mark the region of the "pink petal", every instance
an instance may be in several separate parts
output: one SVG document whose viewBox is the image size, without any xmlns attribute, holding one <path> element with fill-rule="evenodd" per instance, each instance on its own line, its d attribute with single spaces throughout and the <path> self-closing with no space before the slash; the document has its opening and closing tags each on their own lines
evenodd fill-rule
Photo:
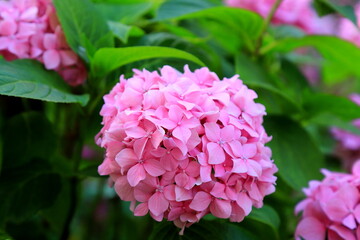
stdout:
<svg viewBox="0 0 360 240">
<path fill-rule="evenodd" d="M 61 53 L 60 54 L 61 60 L 63 66 L 68 66 L 75 65 L 77 63 L 78 59 L 77 55 L 72 51 L 68 50 L 63 50 L 59 52 Z"/>
<path fill-rule="evenodd" d="M 221 183 L 217 182 L 216 182 L 210 193 L 213 196 L 217 198 L 228 199 L 225 193 L 225 185 Z"/>
<path fill-rule="evenodd" d="M 114 188 L 116 192 L 120 197 L 122 200 L 127 201 L 131 201 L 135 200 L 133 192 L 133 189 L 129 184 L 126 176 L 121 176 L 115 180 Z"/>
<path fill-rule="evenodd" d="M 151 176 L 156 177 L 161 175 L 165 173 L 166 172 L 162 166 L 160 162 L 154 159 L 148 159 L 150 160 L 146 160 L 143 165 L 147 173 L 149 173 Z"/>
<path fill-rule="evenodd" d="M 175 180 L 176 184 L 180 187 L 185 187 L 189 180 L 189 178 L 187 174 L 184 173 L 180 173 L 175 176 Z"/>
<path fill-rule="evenodd" d="M 0 37 L 0 50 L 3 50 L 8 48 L 10 44 L 10 39 L 7 37 Z"/>
<path fill-rule="evenodd" d="M 176 186 L 175 189 L 176 202 L 177 201 L 184 201 L 189 200 L 193 198 L 192 192 L 193 191 L 189 190 Z"/>
<path fill-rule="evenodd" d="M 200 166 L 198 162 L 196 161 L 190 161 L 188 165 L 185 170 L 188 175 L 195 178 L 199 176 L 200 168 Z"/>
<path fill-rule="evenodd" d="M 129 128 L 125 130 L 126 133 L 128 137 L 135 138 L 141 138 L 145 136 L 146 136 L 147 132 L 141 127 L 137 126 L 135 127 Z"/>
<path fill-rule="evenodd" d="M 160 125 L 166 129 L 170 130 L 174 129 L 177 125 L 176 123 L 171 120 L 167 118 L 164 118 L 166 119 L 162 119 L 160 122 Z"/>
<path fill-rule="evenodd" d="M 331 225 L 329 228 L 329 229 L 334 231 L 341 239 L 352 240 L 356 240 L 354 235 L 352 231 L 348 229 L 343 226 L 337 225 Z M 329 231 L 329 236 L 331 232 L 332 231 Z M 335 239 L 337 239 L 336 237 Z M 329 238 L 330 240 L 330 237 Z"/>
<path fill-rule="evenodd" d="M 252 208 L 252 202 L 251 200 L 246 193 L 239 193 L 238 197 L 236 201 L 239 207 L 243 209 L 245 213 L 245 215 L 247 215 L 251 212 Z"/>
<path fill-rule="evenodd" d="M 208 163 L 211 164 L 219 164 L 224 162 L 225 160 L 225 155 L 224 151 L 220 146 L 220 145 L 216 143 L 211 142 L 206 145 L 209 156 Z"/>
<path fill-rule="evenodd" d="M 169 119 L 175 123 L 180 123 L 182 119 L 183 115 L 183 111 L 179 106 L 175 105 L 171 105 L 169 109 L 168 115 L 169 113 Z"/>
<path fill-rule="evenodd" d="M 144 168 L 143 165 L 139 164 L 137 164 L 130 168 L 127 174 L 127 178 L 130 185 L 130 186 L 134 187 L 139 184 L 138 183 L 146 178 L 146 173 Z"/>
<path fill-rule="evenodd" d="M 134 211 L 134 215 L 137 216 L 144 216 L 148 213 L 149 209 L 148 207 L 148 203 L 141 203 L 138 205 L 137 206 Z"/>
<path fill-rule="evenodd" d="M 57 39 L 55 34 L 45 33 L 47 34 L 44 34 L 43 44 L 46 50 L 53 50 L 57 49 Z"/>
<path fill-rule="evenodd" d="M 233 161 L 233 167 L 232 172 L 237 173 L 246 173 L 248 170 L 248 168 L 244 160 L 242 159 L 232 159 Z"/>
<path fill-rule="evenodd" d="M 169 203 L 165 198 L 163 193 L 157 192 L 150 197 L 150 198 L 148 202 L 149 209 L 154 215 L 158 216 L 165 212 L 168 209 Z"/>
<path fill-rule="evenodd" d="M 118 163 L 120 167 L 125 168 L 125 170 L 134 165 L 137 163 L 138 159 L 133 150 L 128 148 L 125 148 L 118 153 L 115 158 L 116 162 Z"/>
<path fill-rule="evenodd" d="M 353 229 L 352 230 L 356 228 L 357 224 L 356 224 L 354 216 L 351 214 L 350 214 L 342 220 L 343 225 L 349 228 L 349 229 Z"/>
<path fill-rule="evenodd" d="M 17 35 L 18 38 L 27 38 L 35 34 L 36 34 L 37 26 L 35 23 L 20 23 L 19 25 L 19 29 Z"/>
<path fill-rule="evenodd" d="M 163 140 L 165 132 L 162 128 L 161 128 L 157 130 L 152 134 L 151 138 L 151 142 L 154 148 L 158 148 L 158 147 Z"/>
<path fill-rule="evenodd" d="M 225 126 L 225 127 L 221 129 L 221 138 L 222 140 L 227 142 L 232 140 L 234 139 L 235 131 L 234 127 L 230 125 L 229 125 Z"/>
<path fill-rule="evenodd" d="M 210 204 L 210 212 L 215 216 L 221 218 L 229 218 L 231 214 L 231 210 L 232 210 L 230 201 L 226 200 L 216 199 Z"/>
<path fill-rule="evenodd" d="M 48 50 L 44 52 L 43 57 L 43 59 L 46 69 L 50 70 L 58 68 L 60 64 L 60 56 L 58 52 L 58 51 L 51 49 L 53 50 Z"/>
<path fill-rule="evenodd" d="M 31 7 L 25 10 L 20 16 L 20 20 L 25 21 L 32 21 L 36 19 L 38 12 L 38 8 L 34 6 L 35 7 Z"/>
<path fill-rule="evenodd" d="M 17 25 L 15 21 L 11 20 L 2 20 L 0 23 L 0 36 L 10 36 L 14 34 L 17 30 Z"/>
<path fill-rule="evenodd" d="M 205 130 L 205 134 L 208 139 L 213 142 L 217 142 L 220 138 L 220 128 L 216 123 L 212 122 L 210 123 L 206 123 L 204 124 Z"/>
<path fill-rule="evenodd" d="M 303 219 L 302 219 L 298 225 L 297 226 L 295 234 L 296 239 L 300 239 L 300 237 L 307 240 L 324 240 L 325 238 L 325 227 L 318 219 L 311 217 L 307 217 Z"/>
<path fill-rule="evenodd" d="M 175 186 L 176 185 L 173 184 L 169 185 L 165 187 L 164 188 L 163 192 L 166 199 L 170 201 L 174 201 L 176 200 L 175 191 Z"/>
<path fill-rule="evenodd" d="M 202 182 L 208 182 L 212 180 L 211 175 L 212 167 L 208 165 L 209 166 L 201 166 L 200 169 L 200 177 Z"/>
<path fill-rule="evenodd" d="M 212 199 L 210 195 L 211 194 L 209 194 L 205 192 L 201 191 L 202 192 L 197 192 L 194 197 L 189 206 L 192 209 L 198 211 L 202 211 L 206 209 L 209 205 L 210 204 Z"/>
<path fill-rule="evenodd" d="M 245 144 L 242 146 L 243 150 L 242 151 L 243 157 L 247 158 L 251 158 L 254 157 L 257 152 L 257 148 L 255 143 L 251 144 Z"/>
<path fill-rule="evenodd" d="M 189 128 L 180 126 L 173 129 L 172 135 L 176 138 L 180 140 L 184 143 L 186 144 L 186 143 L 190 137 L 191 135 L 191 130 L 190 132 Z"/>
</svg>

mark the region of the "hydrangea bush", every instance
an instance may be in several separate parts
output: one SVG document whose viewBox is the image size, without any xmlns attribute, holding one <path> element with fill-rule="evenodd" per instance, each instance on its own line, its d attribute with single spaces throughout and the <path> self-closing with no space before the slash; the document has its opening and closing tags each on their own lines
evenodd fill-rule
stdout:
<svg viewBox="0 0 360 240">
<path fill-rule="evenodd" d="M 277 170 L 271 159 L 271 150 L 263 145 L 270 140 L 262 125 L 265 109 L 263 105 L 253 102 L 257 96 L 255 92 L 247 88 L 237 76 L 220 80 L 216 74 L 204 68 L 191 72 L 186 65 L 183 74 L 167 65 L 160 69 L 161 75 L 156 72 L 134 70 L 135 75 L 127 80 L 122 76 L 110 93 L 104 97 L 105 103 L 101 111 L 104 126 L 97 138 L 97 143 L 106 149 L 106 159 L 99 168 L 100 175 L 109 175 L 120 198 L 132 202 L 132 208 L 136 216 L 142 216 L 148 213 L 158 222 L 165 218 L 174 222 L 176 226 L 183 228 L 197 222 L 208 213 L 220 218 L 230 218 L 230 221 L 239 222 L 250 213 L 252 206 L 263 207 L 263 197 L 275 191 L 274 185 L 276 178 L 274 174 Z"/>
<path fill-rule="evenodd" d="M 358 0 L 333 1 L 315 0 L 167 0 L 163 1 L 147 0 L 0 0 L 0 240 L 117 239 L 183 240 L 284 239 L 360 239 L 359 168 L 360 70 Z"/>
</svg>

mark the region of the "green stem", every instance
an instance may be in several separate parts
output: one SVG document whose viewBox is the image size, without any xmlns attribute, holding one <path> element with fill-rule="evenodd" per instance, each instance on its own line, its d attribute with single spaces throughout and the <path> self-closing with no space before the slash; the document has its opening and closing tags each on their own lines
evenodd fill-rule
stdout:
<svg viewBox="0 0 360 240">
<path fill-rule="evenodd" d="M 255 55 L 256 58 L 259 54 L 259 51 L 261 47 L 263 40 L 264 37 L 266 33 L 266 31 L 276 11 L 282 2 L 284 0 L 276 0 L 276 1 L 272 7 L 263 24 L 258 38 L 256 42 L 254 55 Z"/>
</svg>

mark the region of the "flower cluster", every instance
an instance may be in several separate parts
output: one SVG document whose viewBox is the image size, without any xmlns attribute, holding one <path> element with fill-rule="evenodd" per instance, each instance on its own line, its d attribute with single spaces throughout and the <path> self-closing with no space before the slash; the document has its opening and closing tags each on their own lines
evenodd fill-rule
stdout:
<svg viewBox="0 0 360 240">
<path fill-rule="evenodd" d="M 305 32 L 309 34 L 332 34 L 334 30 L 334 25 L 332 17 L 327 17 L 319 18 L 314 10 L 311 5 L 312 0 L 284 0 L 279 6 L 272 20 L 273 24 L 283 24 L 292 25 L 297 27 L 301 29 Z M 225 0 L 226 4 L 232 7 L 236 7 L 243 8 L 256 12 L 265 18 L 269 14 L 273 5 L 275 4 L 276 0 Z"/>
<path fill-rule="evenodd" d="M 296 229 L 295 237 L 297 240 L 304 239 L 320 240 L 329 239 L 344 239 L 351 240 L 360 239 L 360 191 L 360 160 L 354 164 L 351 174 L 331 172 L 327 170 L 321 170 L 326 178 L 322 181 L 311 181 L 308 188 L 303 190 L 307 198 L 297 205 L 295 211 L 297 213 L 302 212 L 302 218 Z"/>
<path fill-rule="evenodd" d="M 255 92 L 247 88 L 237 76 L 220 81 L 217 75 L 204 68 L 191 72 L 186 65 L 183 74 L 168 66 L 164 66 L 160 71 L 162 73 L 136 70 L 134 76 L 127 80 L 122 75 L 120 81 L 104 99 L 105 103 L 101 111 L 104 126 L 96 138 L 97 144 L 107 149 L 104 162 L 99 166 L 99 174 L 109 175 L 119 196 L 123 200 L 132 202 L 132 209 L 137 217 L 149 213 L 157 222 L 166 218 L 182 229 L 198 221 L 205 215 L 210 213 L 219 218 L 226 218 L 238 222 L 251 212 L 252 206 L 262 207 L 264 196 L 274 192 L 276 166 L 271 159 L 271 150 L 263 145 L 270 140 L 262 125 L 265 109 L 263 105 L 253 102 L 257 96 Z"/>
<path fill-rule="evenodd" d="M 360 47 L 360 32 L 359 28 L 360 24 L 360 4 L 357 4 L 355 7 L 355 12 L 357 19 L 357 26 L 355 26 L 353 22 L 352 22 L 346 18 L 342 18 L 339 23 L 339 33 L 338 35 L 342 38 L 354 43 L 356 45 L 359 47 Z"/>
<path fill-rule="evenodd" d="M 349 132 L 348 131 L 336 128 L 332 128 L 331 131 L 334 137 L 339 143 L 336 149 L 336 155 L 343 161 L 343 165 L 345 169 L 351 169 L 352 164 L 358 159 L 360 159 L 360 136 Z M 360 94 L 352 94 L 351 96 L 350 94 L 350 99 L 360 106 Z M 357 119 L 353 121 L 353 125 L 359 129 L 360 129 L 360 119 Z"/>
<path fill-rule="evenodd" d="M 74 86 L 83 83 L 86 78 L 86 69 L 84 65 L 77 55 L 71 50 L 67 44 L 62 30 L 56 16 L 55 8 L 50 0 L 14 0 L 8 1 L 0 0 L 0 55 L 3 55 L 5 59 L 10 60 L 25 58 L 35 59 L 43 63 L 46 69 L 57 71 L 66 81 L 69 84 Z"/>
</svg>

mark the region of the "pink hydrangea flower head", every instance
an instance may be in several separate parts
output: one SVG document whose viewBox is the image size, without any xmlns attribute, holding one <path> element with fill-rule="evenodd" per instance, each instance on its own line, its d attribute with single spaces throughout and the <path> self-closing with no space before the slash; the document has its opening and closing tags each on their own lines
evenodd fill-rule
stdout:
<svg viewBox="0 0 360 240">
<path fill-rule="evenodd" d="M 198 221 L 204 216 L 208 214 L 238 222 L 251 212 L 252 206 L 262 207 L 264 196 L 276 191 L 274 186 L 276 178 L 273 174 L 278 170 L 271 159 L 271 150 L 264 145 L 270 140 L 262 125 L 265 109 L 263 105 L 253 102 L 257 95 L 253 90 L 247 88 L 237 76 L 220 80 L 217 75 L 205 67 L 192 72 L 186 65 L 183 74 L 168 66 L 164 66 L 159 73 L 145 70 L 134 70 L 134 76 L 127 80 L 122 76 L 110 93 L 104 97 L 105 103 L 100 113 L 103 117 L 103 127 L 96 137 L 97 144 L 106 149 L 105 160 L 99 167 L 99 174 L 109 175 L 121 200 L 132 201 L 132 209 L 137 217 L 149 213 L 157 222 L 166 218 L 182 229 Z"/>
<path fill-rule="evenodd" d="M 67 83 L 73 86 L 79 85 L 83 83 L 87 76 L 85 66 L 78 56 L 73 52 L 67 44 L 56 14 L 54 6 L 50 0 L 14 0 L 8 1 L 0 0 L 0 55 L 3 55 L 6 60 L 12 60 L 26 58 L 35 59 L 43 63 L 46 69 L 57 71 L 64 79 Z"/>
<path fill-rule="evenodd" d="M 344 168 L 350 170 L 353 164 L 356 160 L 360 158 L 360 136 L 344 130 L 336 128 L 332 128 L 331 131 L 334 138 L 338 141 L 338 145 L 336 148 L 335 154 L 342 160 Z M 351 100 L 360 106 L 360 94 L 351 94 L 350 97 Z M 354 126 L 360 129 L 360 119 L 357 119 L 352 122 Z"/>
<path fill-rule="evenodd" d="M 360 206 L 359 202 L 360 198 L 360 159 L 354 164 L 351 174 L 331 172 L 327 170 L 322 170 L 325 177 L 322 181 L 311 181 L 308 188 L 304 188 L 304 192 L 307 197 L 296 206 L 295 211 L 297 214 L 302 212 L 301 219 L 296 229 L 295 235 L 295 239 L 312 239 L 316 240 L 331 239 L 345 239 L 354 240 L 360 238 Z"/>
<path fill-rule="evenodd" d="M 345 39 L 353 43 L 359 47 L 360 47 L 360 29 L 359 31 L 360 23 L 360 4 L 357 4 L 355 7 L 355 12 L 357 19 L 357 26 L 353 25 L 355 24 L 349 20 L 345 18 L 340 19 L 338 34 L 341 38 Z"/>
<path fill-rule="evenodd" d="M 325 17 L 319 18 L 314 10 L 311 5 L 312 0 L 284 0 L 279 6 L 272 20 L 272 23 L 277 24 L 284 24 L 296 26 L 303 30 L 305 32 L 311 34 L 332 34 L 334 30 L 334 20 L 330 17 Z M 273 5 L 275 4 L 276 0 L 225 0 L 225 4 L 232 7 L 237 7 L 247 9 L 256 12 L 260 15 L 265 18 L 270 12 Z"/>
</svg>

